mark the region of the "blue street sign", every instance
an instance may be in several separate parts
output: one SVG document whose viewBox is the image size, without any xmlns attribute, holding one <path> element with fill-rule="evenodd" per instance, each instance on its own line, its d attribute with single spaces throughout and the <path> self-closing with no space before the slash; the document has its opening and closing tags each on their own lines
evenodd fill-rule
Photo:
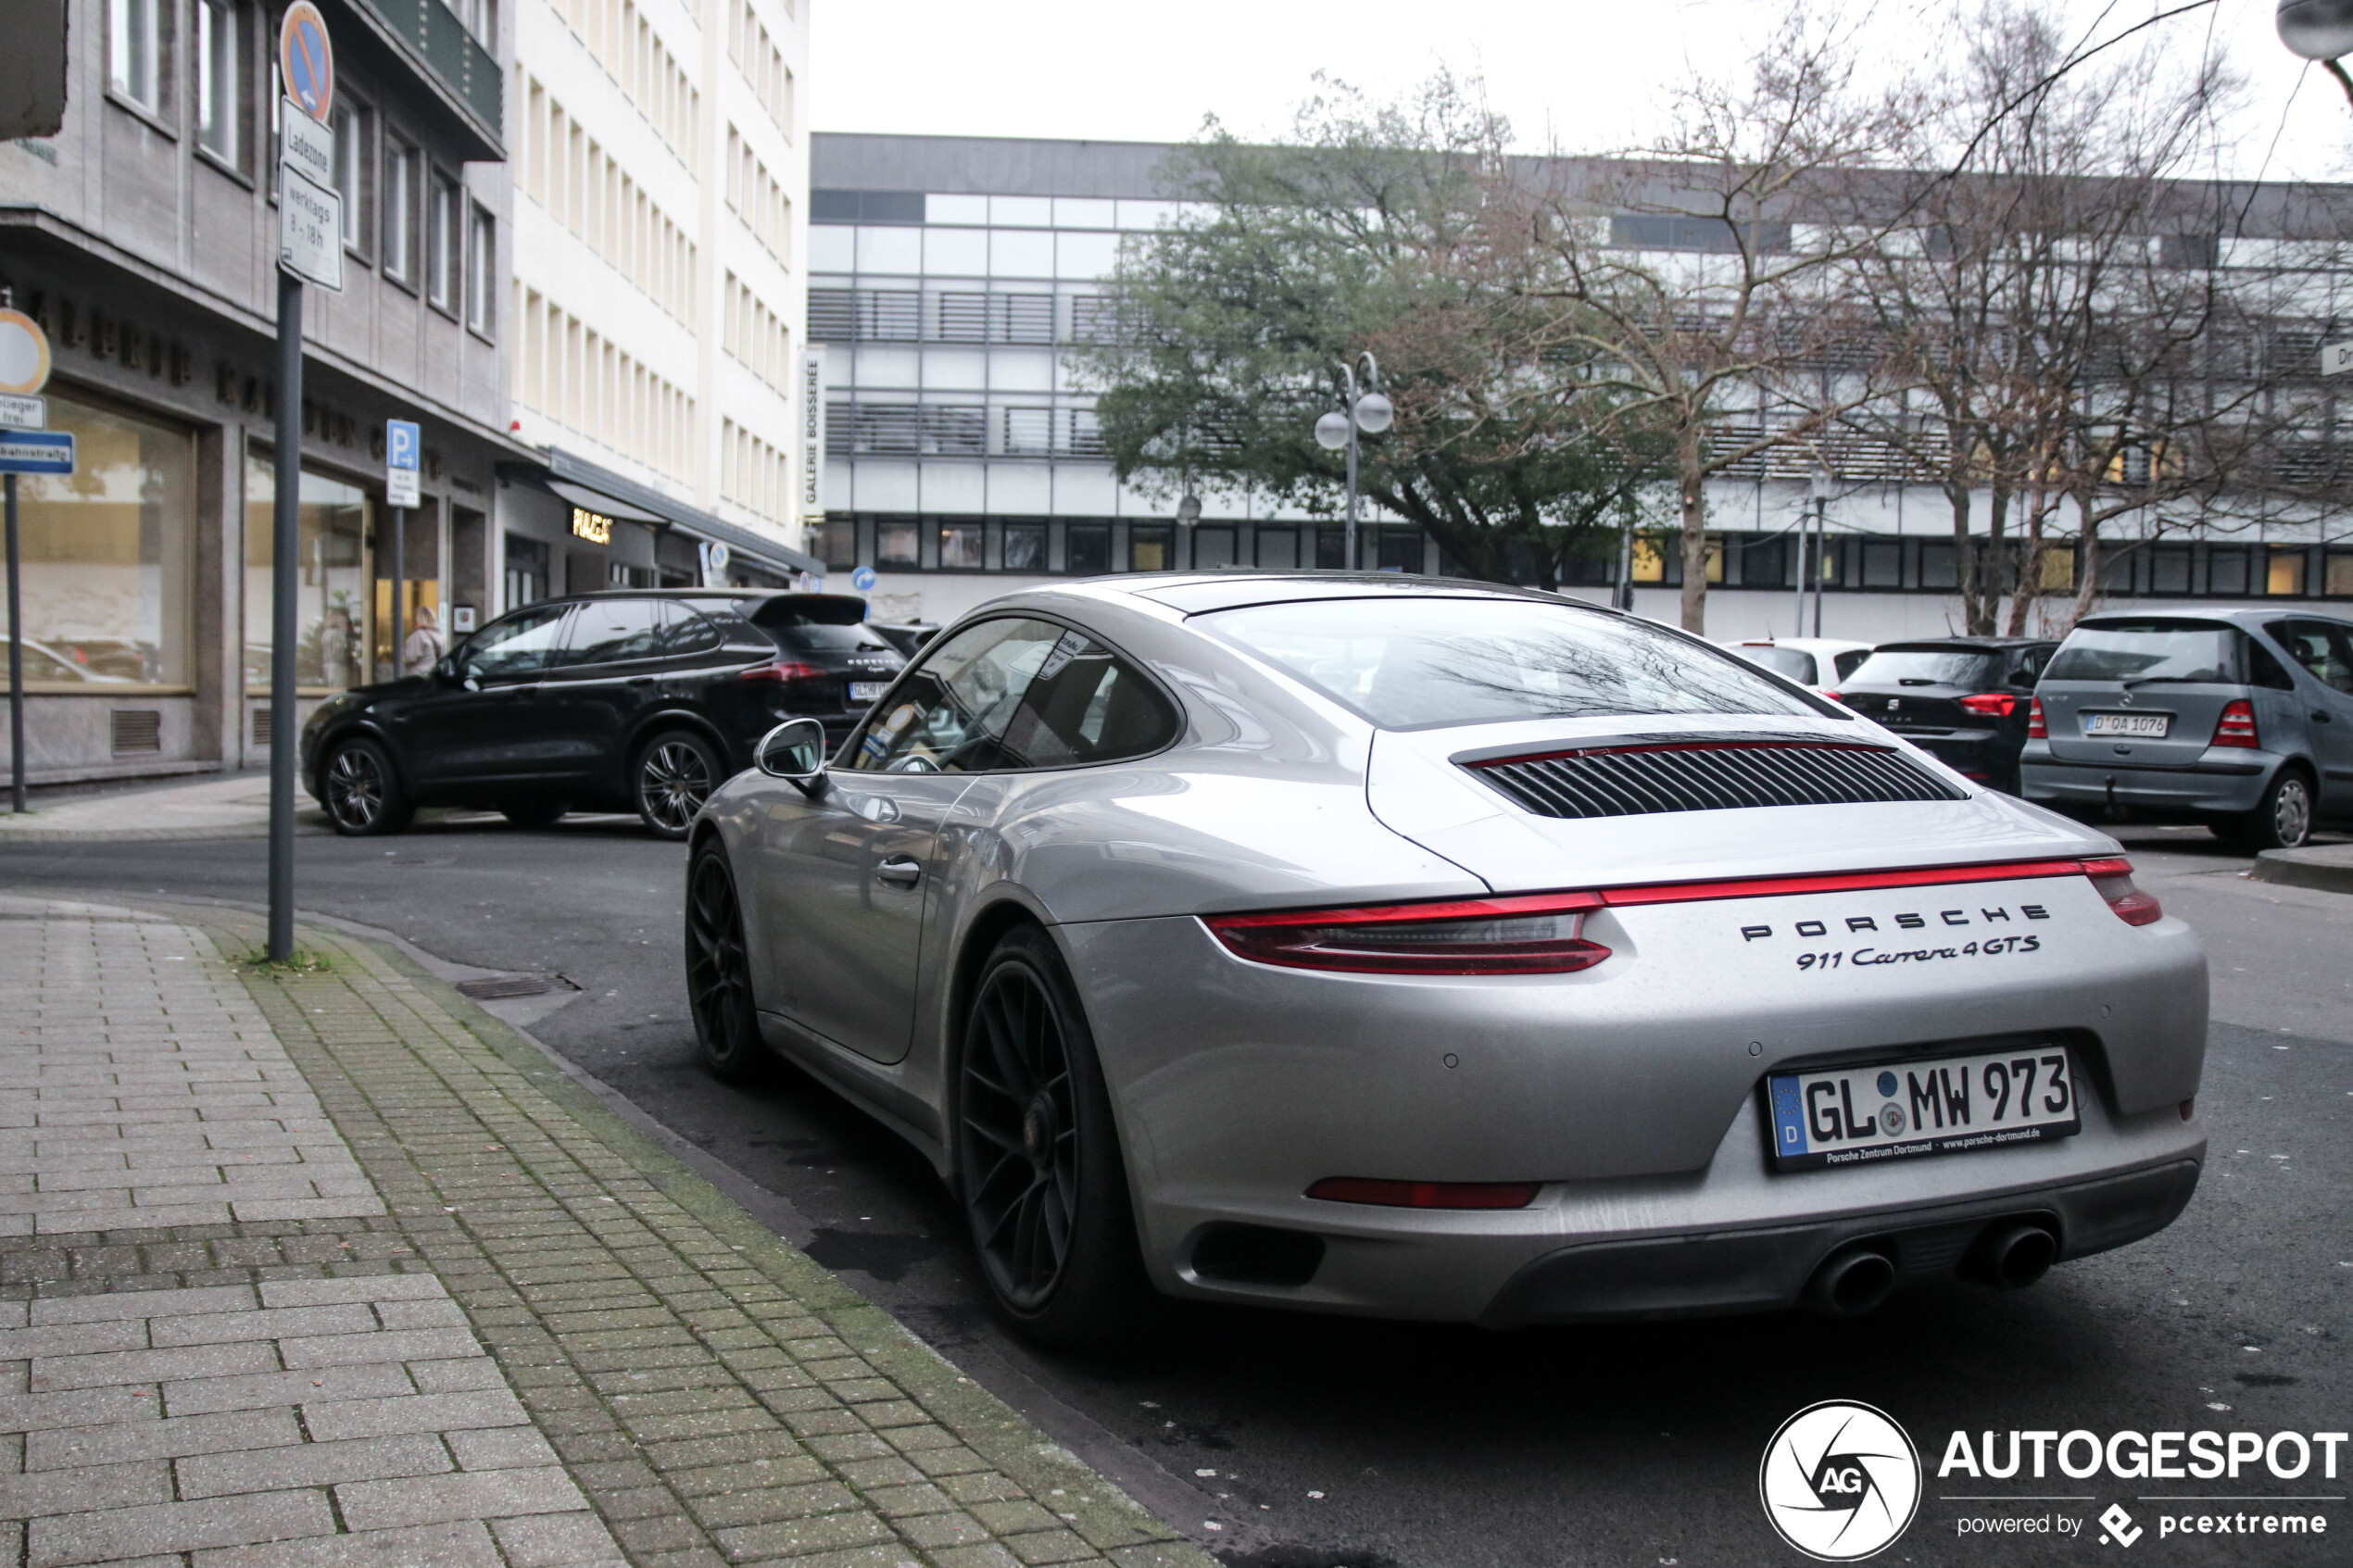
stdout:
<svg viewBox="0 0 2353 1568">
<path fill-rule="evenodd" d="M 386 426 L 386 468 L 396 470 L 417 470 L 420 466 L 421 445 L 420 427 L 416 422 L 398 420 L 388 420 Z"/>
<path fill-rule="evenodd" d="M 875 587 L 876 581 L 876 574 L 872 568 L 861 567 L 852 573 L 851 582 L 853 588 L 861 592 L 870 591 Z"/>
<path fill-rule="evenodd" d="M 75 471 L 76 459 L 75 438 L 71 433 L 8 431 L 0 433 L 0 473 L 69 475 Z"/>
</svg>

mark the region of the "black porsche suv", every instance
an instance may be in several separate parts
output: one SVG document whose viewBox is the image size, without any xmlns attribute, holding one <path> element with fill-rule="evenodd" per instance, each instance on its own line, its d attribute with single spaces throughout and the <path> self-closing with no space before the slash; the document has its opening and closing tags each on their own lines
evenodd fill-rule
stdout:
<svg viewBox="0 0 2353 1568">
<path fill-rule="evenodd" d="M 866 602 L 851 596 L 684 589 L 597 593 L 540 601 L 484 625 L 427 674 L 352 689 L 321 705 L 301 732 L 302 776 L 339 833 L 357 835 L 399 832 L 421 805 L 498 809 L 519 824 L 545 825 L 571 809 L 635 810 L 657 835 L 681 839 L 713 788 L 749 763 L 758 738 L 786 718 L 815 717 L 837 744 L 904 666 L 904 656 L 864 622 Z"/>
<path fill-rule="evenodd" d="M 1882 644 L 1830 695 L 1923 747 L 1963 774 L 2010 794 L 2020 794 L 2020 759 L 2025 744 L 2035 684 L 2058 645 L 2053 638 L 1949 637 Z"/>
</svg>

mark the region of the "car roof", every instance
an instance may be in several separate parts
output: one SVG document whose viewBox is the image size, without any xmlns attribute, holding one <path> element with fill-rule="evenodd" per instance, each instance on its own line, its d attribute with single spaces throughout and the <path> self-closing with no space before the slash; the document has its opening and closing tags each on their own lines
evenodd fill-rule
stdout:
<svg viewBox="0 0 2353 1568">
<path fill-rule="evenodd" d="M 856 595 L 823 594 L 776 588 L 651 587 L 595 590 L 550 597 L 566 601 L 624 598 L 719 599 L 733 601 L 769 598 L 834 599 L 863 601 Z"/>
<path fill-rule="evenodd" d="M 2138 609 L 2106 609 L 2086 617 L 2078 625 L 2084 626 L 2158 620 L 2222 622 L 2245 626 L 2257 626 L 2285 616 L 2300 619 L 2319 619 L 2341 624 L 2353 624 L 2353 617 L 2339 609 L 2322 608 L 2300 603 L 2282 603 L 2273 605 L 2213 607 L 2165 605 Z"/>
<path fill-rule="evenodd" d="M 1470 579 L 1430 577 L 1417 574 L 1329 571 L 1224 571 L 1214 573 L 1137 574 L 1092 582 L 1088 585 L 1151 601 L 1188 615 L 1265 604 L 1329 599 L 1395 597 L 1491 598 L 1520 599 L 1610 614 L 1617 612 L 1556 594 Z"/>
<path fill-rule="evenodd" d="M 1925 651 L 1938 649 L 1956 649 L 1980 651 L 1996 651 L 2038 646 L 2054 646 L 2060 640 L 2055 637 L 1951 636 L 1953 637 L 1903 639 L 1878 644 L 1873 651 Z"/>
</svg>

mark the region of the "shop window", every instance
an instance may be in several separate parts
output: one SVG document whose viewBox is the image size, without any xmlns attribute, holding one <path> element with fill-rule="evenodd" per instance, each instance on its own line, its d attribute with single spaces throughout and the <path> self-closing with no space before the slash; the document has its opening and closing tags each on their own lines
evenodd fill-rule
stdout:
<svg viewBox="0 0 2353 1568">
<path fill-rule="evenodd" d="M 2226 596 L 2245 596 L 2248 591 L 2247 550 L 2240 546 L 2210 546 L 2208 555 L 2208 592 L 2212 595 Z"/>
<path fill-rule="evenodd" d="M 199 144 L 210 156 L 232 169 L 242 168 L 245 89 L 238 9 L 228 0 L 196 0 L 195 9 L 197 35 L 197 117 Z"/>
<path fill-rule="evenodd" d="M 2076 587 L 2076 557 L 2074 546 L 2069 544 L 2048 544 L 2041 558 L 2040 585 L 2045 593 L 2071 593 Z M 2183 591 L 2186 591 L 2186 568 Z"/>
<path fill-rule="evenodd" d="M 1929 590 L 1954 590 L 1958 586 L 1957 546 L 1949 544 L 1928 544 L 1922 546 L 1920 555 L 1920 587 Z"/>
<path fill-rule="evenodd" d="M 920 564 L 920 530 L 914 522 L 885 522 L 878 525 L 876 531 L 876 564 L 881 567 L 912 569 Z"/>
<path fill-rule="evenodd" d="M 505 540 L 505 609 L 513 610 L 549 596 L 550 558 L 547 545 L 510 533 Z"/>
<path fill-rule="evenodd" d="M 1298 531 L 1288 529 L 1262 529 L 1257 532 L 1255 542 L 1257 565 L 1262 569 L 1279 570 L 1295 570 L 1298 565 Z"/>
<path fill-rule="evenodd" d="M 1862 585 L 1866 588 L 1897 589 L 1902 586 L 1902 544 L 1898 541 L 1866 541 L 1862 547 Z"/>
<path fill-rule="evenodd" d="M 1196 527 L 1193 536 L 1193 568 L 1203 571 L 1216 570 L 1233 565 L 1237 561 L 1236 531 L 1229 526 Z"/>
<path fill-rule="evenodd" d="M 195 464 L 193 442 L 184 433 L 78 402 L 52 388 L 48 395 L 50 428 L 75 434 L 79 467 L 72 476 L 27 475 L 19 479 L 23 649 L 27 689 L 95 694 L 117 692 L 128 685 L 182 685 L 190 683 Z"/>
<path fill-rule="evenodd" d="M 1173 566 L 1172 532 L 1166 525 L 1136 525 L 1130 529 L 1130 556 L 1129 570 L 1136 571 L 1158 571 L 1169 570 Z"/>
<path fill-rule="evenodd" d="M 169 0 L 108 0 L 108 86 L 119 95 L 158 118 L 165 112 L 164 89 L 170 76 L 166 65 L 170 21 L 173 8 Z"/>
<path fill-rule="evenodd" d="M 1346 552 L 1347 548 L 1345 533 L 1340 530 L 1319 530 L 1315 537 L 1315 564 L 1316 570 L 1341 570 L 1347 567 Z"/>
<path fill-rule="evenodd" d="M 1791 558 L 1786 547 L 1790 542 L 1780 536 L 1748 540 L 1740 546 L 1740 570 L 1743 584 L 1753 587 L 1773 587 L 1788 585 Z M 1615 557 L 1610 561 L 1610 574 L 1601 581 L 1615 582 Z"/>
<path fill-rule="evenodd" d="M 2332 550 L 2326 556 L 2322 593 L 2331 597 L 2353 596 L 2353 551 Z"/>
<path fill-rule="evenodd" d="M 984 567 L 984 526 L 978 522 L 943 525 L 939 530 L 938 565 L 940 569 L 977 571 Z"/>
<path fill-rule="evenodd" d="M 1066 537 L 1066 571 L 1073 575 L 1087 576 L 1103 575 L 1111 571 L 1111 532 L 1107 524 L 1073 524 L 1068 527 Z"/>
<path fill-rule="evenodd" d="M 857 566 L 857 525 L 853 520 L 838 520 L 826 521 L 819 529 L 815 542 L 827 569 L 851 570 Z"/>
<path fill-rule="evenodd" d="M 356 484 L 307 470 L 298 477 L 296 679 L 298 689 L 320 696 L 367 683 L 372 616 L 366 544 L 372 523 L 372 502 Z M 245 672 L 248 688 L 266 694 L 272 680 L 273 512 L 277 470 L 271 458 L 249 454 L 246 466 L 245 511 Z"/>
<path fill-rule="evenodd" d="M 1667 579 L 1667 562 L 1660 540 L 1648 536 L 1638 536 L 1632 543 L 1630 574 L 1632 583 L 1662 584 Z"/>
<path fill-rule="evenodd" d="M 2187 545 L 2155 546 L 2151 552 L 2148 568 L 2149 591 L 2161 595 L 2187 595 L 2190 590 L 2190 550 Z"/>
<path fill-rule="evenodd" d="M 2300 596 L 2305 594 L 2308 554 L 2301 548 L 2272 550 L 2267 562 L 2266 593 L 2274 596 Z"/>
<path fill-rule="evenodd" d="M 1047 526 L 1041 522 L 1011 522 L 1004 525 L 1003 539 L 1003 569 L 1008 571 L 1043 572 L 1048 568 Z"/>
<path fill-rule="evenodd" d="M 1419 573 L 1423 568 L 1425 553 L 1422 535 L 1418 530 L 1398 529 L 1382 529 L 1378 543 L 1378 569 L 1385 572 Z M 1720 580 L 1720 546 L 1718 549 L 1718 575 Z"/>
</svg>

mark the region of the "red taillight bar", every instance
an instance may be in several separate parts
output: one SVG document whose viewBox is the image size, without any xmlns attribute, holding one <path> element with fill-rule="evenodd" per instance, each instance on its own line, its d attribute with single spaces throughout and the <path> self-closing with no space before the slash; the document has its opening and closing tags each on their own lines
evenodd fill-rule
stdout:
<svg viewBox="0 0 2353 1568">
<path fill-rule="evenodd" d="M 1604 900 L 1601 893 L 1571 892 L 1424 903 L 1411 903 L 1343 909 L 1279 911 L 1205 917 L 1219 930 L 1239 930 L 1271 926 L 1295 926 L 1309 923 L 1354 924 L 1506 918 L 1520 915 L 1554 913 L 1600 908 Z"/>
<path fill-rule="evenodd" d="M 811 665 L 796 661 L 780 660 L 771 663 L 751 667 L 739 671 L 736 678 L 743 681 L 773 681 L 786 683 L 822 677 L 827 672 Z"/>
<path fill-rule="evenodd" d="M 2072 859 L 2020 862 L 1687 883 L 1603 889 L 1599 896 L 1605 905 L 1626 906 L 1870 889 L 2043 878 L 2085 874 L 2085 862 Z"/>
</svg>

